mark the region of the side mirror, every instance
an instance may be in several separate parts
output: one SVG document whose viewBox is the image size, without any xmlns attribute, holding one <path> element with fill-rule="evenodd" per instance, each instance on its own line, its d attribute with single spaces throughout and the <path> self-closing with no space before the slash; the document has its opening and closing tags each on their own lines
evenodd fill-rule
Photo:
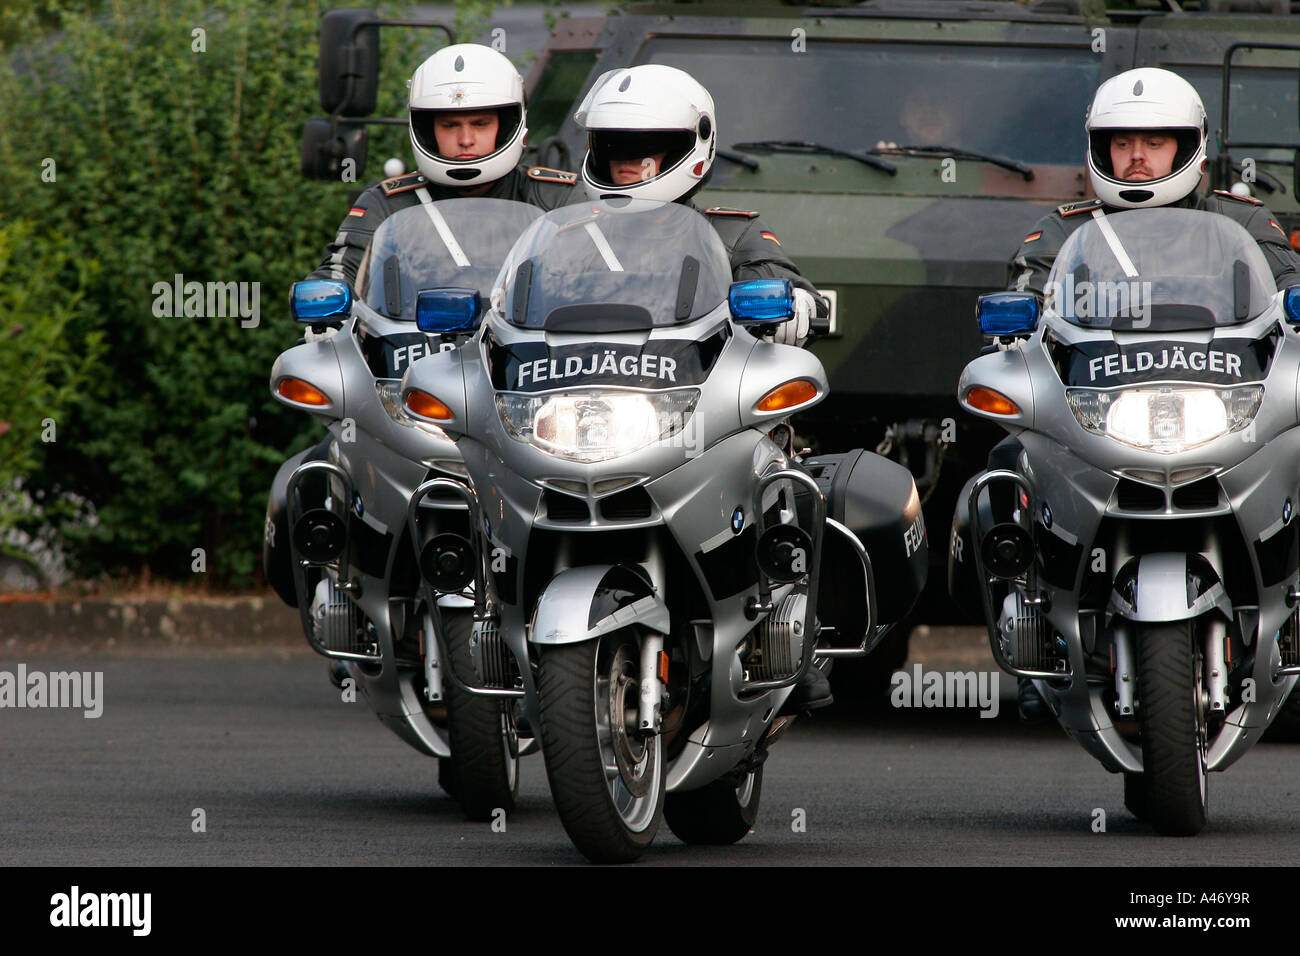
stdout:
<svg viewBox="0 0 1300 956">
<path fill-rule="evenodd" d="M 1300 286 L 1290 286 L 1283 291 L 1283 307 L 1285 315 L 1287 321 L 1293 324 L 1300 324 Z"/>
<path fill-rule="evenodd" d="M 1040 302 L 1031 293 L 1003 292 L 984 295 L 977 298 L 976 315 L 982 334 L 994 336 L 1031 334 L 1036 329 L 1041 310 Z"/>
<path fill-rule="evenodd" d="M 340 322 L 347 318 L 351 310 L 352 294 L 350 287 L 342 281 L 317 279 L 297 282 L 290 287 L 290 309 L 292 317 L 297 321 L 305 324 L 318 325 Z"/>
<path fill-rule="evenodd" d="M 366 163 L 368 132 L 364 125 L 338 122 L 332 119 L 314 118 L 308 120 L 303 126 L 300 150 L 300 171 L 306 178 L 333 181 L 356 181 L 361 175 Z M 344 180 L 343 172 L 352 174 Z"/>
<path fill-rule="evenodd" d="M 416 319 L 418 328 L 425 333 L 453 333 L 473 330 L 484 308 L 479 291 L 470 289 L 443 288 L 418 291 L 416 306 Z"/>
<path fill-rule="evenodd" d="M 728 302 L 733 319 L 742 326 L 781 324 L 794 316 L 793 285 L 789 279 L 758 279 L 732 283 L 729 289 Z"/>
<path fill-rule="evenodd" d="M 357 27 L 360 22 L 380 20 L 374 11 L 362 8 L 344 8 L 327 12 L 321 19 L 318 67 L 320 104 L 327 113 L 356 117 L 368 116 L 374 112 L 377 102 L 379 63 L 379 38 L 377 25 Z"/>
</svg>

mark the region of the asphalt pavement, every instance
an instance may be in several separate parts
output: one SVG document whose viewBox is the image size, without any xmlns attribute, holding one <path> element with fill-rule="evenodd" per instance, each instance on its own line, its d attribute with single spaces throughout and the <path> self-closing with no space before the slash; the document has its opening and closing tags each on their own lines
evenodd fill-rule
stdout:
<svg viewBox="0 0 1300 956">
<path fill-rule="evenodd" d="M 230 864 L 571 865 L 585 862 L 570 844 L 553 810 L 540 755 L 524 759 L 519 806 L 500 833 L 487 824 L 469 824 L 436 785 L 436 762 L 413 751 L 381 726 L 363 701 L 347 704 L 327 680 L 326 663 L 306 650 L 256 654 L 0 658 L 0 671 L 103 671 L 102 716 L 87 719 L 81 709 L 0 708 L 0 865 L 225 865 Z M 797 721 L 767 761 L 758 823 L 746 840 L 727 848 L 687 847 L 664 827 L 640 866 L 659 865 L 1273 865 L 1291 863 L 1300 852 L 1300 745 L 1262 744 L 1226 773 L 1211 777 L 1211 824 L 1195 839 L 1162 839 L 1123 810 L 1121 780 L 1105 772 L 1054 725 L 1027 727 L 1017 722 L 1011 681 L 1002 681 L 998 717 L 981 719 L 976 709 L 847 706 Z"/>
</svg>

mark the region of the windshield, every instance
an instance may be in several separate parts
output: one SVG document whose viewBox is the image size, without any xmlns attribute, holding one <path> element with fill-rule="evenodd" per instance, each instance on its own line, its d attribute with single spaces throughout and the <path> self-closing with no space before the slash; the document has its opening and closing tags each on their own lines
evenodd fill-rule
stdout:
<svg viewBox="0 0 1300 956">
<path fill-rule="evenodd" d="M 1175 331 L 1212 328 L 1248 321 L 1265 311 L 1276 291 L 1271 271 L 1255 240 L 1237 223 L 1221 215 L 1198 210 L 1163 208 L 1125 211 L 1090 220 L 1068 238 L 1057 257 L 1047 283 L 1045 308 L 1080 327 L 1143 331 Z"/>
<path fill-rule="evenodd" d="M 542 213 L 540 209 L 523 203 L 482 198 L 448 200 L 406 208 L 386 218 L 373 237 L 365 267 L 362 297 L 366 304 L 388 318 L 415 322 L 417 292 L 439 288 L 477 289 L 487 299 L 502 262 L 519 235 Z"/>
<path fill-rule="evenodd" d="M 917 146 L 936 145 L 1010 157 L 1033 164 L 1082 165 L 1087 146 L 1082 119 L 1101 77 L 1102 58 L 1086 49 L 1036 48 L 1011 45 L 817 41 L 815 54 L 791 55 L 791 39 L 651 37 L 641 60 L 682 68 L 708 89 L 718 108 L 720 145 L 761 140 L 810 140 L 844 149 L 867 149 L 888 143 Z M 722 163 L 721 175 L 735 174 Z M 776 68 L 756 68 L 756 64 L 780 65 Z"/>
<path fill-rule="evenodd" d="M 682 205 L 620 199 L 607 202 L 584 202 L 552 211 L 533 224 L 511 252 L 498 283 L 505 287 L 505 317 L 515 325 L 556 331 L 615 332 L 674 325 L 706 315 L 726 300 L 731 280 L 730 262 L 725 247 L 709 222 L 691 208 Z"/>
</svg>

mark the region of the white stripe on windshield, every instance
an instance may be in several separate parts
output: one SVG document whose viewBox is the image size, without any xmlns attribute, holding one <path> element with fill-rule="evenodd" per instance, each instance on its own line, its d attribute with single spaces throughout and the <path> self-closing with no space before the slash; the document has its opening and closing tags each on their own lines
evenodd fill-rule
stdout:
<svg viewBox="0 0 1300 956">
<path fill-rule="evenodd" d="M 427 190 L 422 187 L 416 190 L 425 210 L 456 265 L 461 268 L 468 268 L 471 264 L 455 237 L 445 219 L 435 206 Z"/>
<path fill-rule="evenodd" d="M 1094 209 L 1092 214 L 1116 259 L 1128 278 L 1136 278 L 1139 274 L 1110 223 L 1109 223 L 1100 209 Z"/>
<path fill-rule="evenodd" d="M 598 226 L 593 222 L 588 222 L 584 228 L 592 239 L 603 259 L 607 268 L 612 272 L 621 272 L 625 271 L 612 248 Z"/>
</svg>

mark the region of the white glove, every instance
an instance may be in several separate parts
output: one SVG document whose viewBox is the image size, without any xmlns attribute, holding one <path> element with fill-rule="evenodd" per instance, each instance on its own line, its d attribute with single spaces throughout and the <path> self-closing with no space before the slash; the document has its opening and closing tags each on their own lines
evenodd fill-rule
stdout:
<svg viewBox="0 0 1300 956">
<path fill-rule="evenodd" d="M 329 327 L 325 327 L 318 333 L 310 326 L 305 329 L 304 336 L 305 342 L 309 343 L 322 340 L 330 337 L 338 332 L 339 328 Z"/>
<path fill-rule="evenodd" d="M 816 301 L 812 294 L 801 288 L 794 288 L 793 293 L 794 316 L 776 328 L 774 332 L 764 336 L 765 340 L 778 344 L 801 347 L 809 337 L 811 320 L 816 314 Z"/>
</svg>

